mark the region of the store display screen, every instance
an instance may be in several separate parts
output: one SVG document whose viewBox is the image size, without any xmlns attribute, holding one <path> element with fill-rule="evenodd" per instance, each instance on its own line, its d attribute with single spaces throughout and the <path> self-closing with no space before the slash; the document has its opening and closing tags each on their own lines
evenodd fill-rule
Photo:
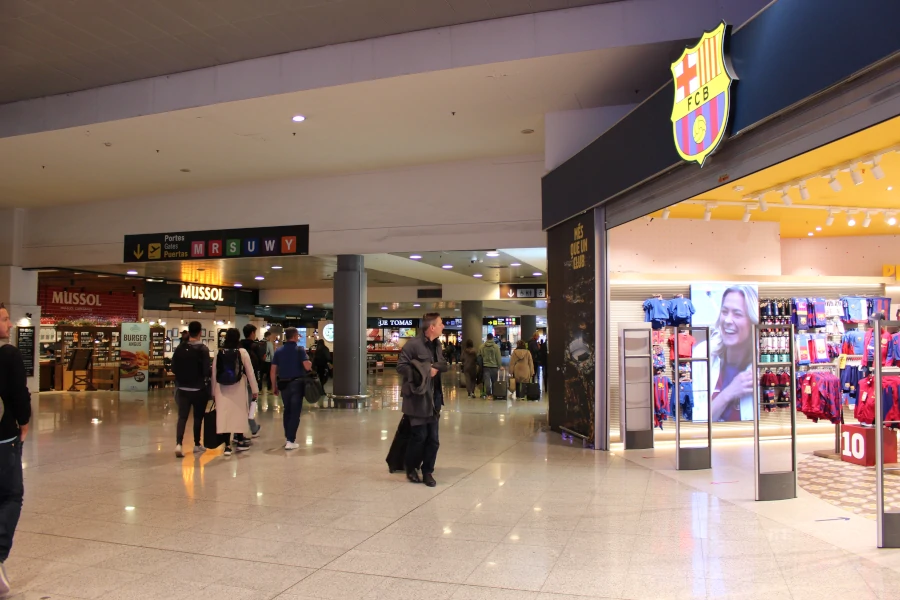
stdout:
<svg viewBox="0 0 900 600">
<path fill-rule="evenodd" d="M 691 301 L 696 311 L 692 319 L 692 325 L 709 327 L 709 340 L 698 340 L 693 349 L 693 358 L 705 358 L 709 353 L 709 368 L 702 362 L 692 363 L 693 397 L 693 420 L 720 422 L 747 421 L 753 419 L 753 388 L 756 384 L 756 378 L 753 372 L 753 354 L 756 350 L 753 335 L 753 326 L 759 323 L 758 284 L 710 282 L 691 285 Z M 707 367 L 712 371 L 707 379 Z M 707 389 L 707 381 L 712 390 Z"/>
<path fill-rule="evenodd" d="M 416 337 L 418 331 L 414 328 L 400 328 L 399 331 L 399 338 L 411 338 Z"/>
</svg>

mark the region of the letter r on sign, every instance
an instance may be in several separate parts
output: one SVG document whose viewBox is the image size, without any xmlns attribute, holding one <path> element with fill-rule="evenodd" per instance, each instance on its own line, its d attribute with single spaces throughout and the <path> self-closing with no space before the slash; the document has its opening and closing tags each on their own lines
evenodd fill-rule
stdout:
<svg viewBox="0 0 900 600">
<path fill-rule="evenodd" d="M 209 257 L 217 257 L 222 256 L 223 251 L 222 240 L 210 240 L 209 243 Z"/>
<path fill-rule="evenodd" d="M 191 256 L 195 258 L 198 257 L 205 257 L 205 241 L 194 241 L 191 245 Z"/>
<path fill-rule="evenodd" d="M 283 236 L 281 239 L 281 250 L 282 254 L 291 254 L 296 253 L 296 236 Z"/>
</svg>

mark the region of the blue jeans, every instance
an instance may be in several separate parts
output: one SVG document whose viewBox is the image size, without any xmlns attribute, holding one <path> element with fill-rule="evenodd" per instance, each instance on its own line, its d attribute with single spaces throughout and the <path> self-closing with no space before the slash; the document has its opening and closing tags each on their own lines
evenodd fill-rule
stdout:
<svg viewBox="0 0 900 600">
<path fill-rule="evenodd" d="M 483 367 L 484 374 L 485 394 L 492 397 L 494 388 L 498 380 L 499 371 L 499 367 Z"/>
<path fill-rule="evenodd" d="M 14 536 L 21 512 L 23 501 L 24 492 L 22 462 L 22 442 L 18 440 L 0 444 L 0 563 L 5 562 L 11 551 Z"/>
<path fill-rule="evenodd" d="M 284 407 L 283 416 L 283 420 L 286 440 L 292 443 L 296 442 L 296 435 L 299 427 L 305 389 L 305 383 L 300 379 L 296 379 L 288 384 L 286 388 L 281 391 L 282 399 Z"/>
</svg>

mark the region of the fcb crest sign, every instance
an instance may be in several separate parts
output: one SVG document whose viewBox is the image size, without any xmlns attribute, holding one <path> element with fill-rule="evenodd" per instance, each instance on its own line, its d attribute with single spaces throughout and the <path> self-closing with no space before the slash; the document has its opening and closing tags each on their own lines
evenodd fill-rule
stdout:
<svg viewBox="0 0 900 600">
<path fill-rule="evenodd" d="M 675 95 L 672 114 L 673 132 L 677 151 L 685 161 L 696 162 L 702 166 L 705 160 L 717 147 L 725 135 L 730 111 L 730 85 L 735 78 L 725 54 L 725 44 L 728 27 L 723 21 L 719 26 L 703 35 L 696 46 L 686 48 L 679 59 L 671 65 L 675 89 Z"/>
</svg>

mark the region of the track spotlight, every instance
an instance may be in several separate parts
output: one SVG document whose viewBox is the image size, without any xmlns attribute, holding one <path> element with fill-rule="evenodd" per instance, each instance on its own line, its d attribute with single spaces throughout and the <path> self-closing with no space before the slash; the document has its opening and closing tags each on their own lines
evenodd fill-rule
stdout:
<svg viewBox="0 0 900 600">
<path fill-rule="evenodd" d="M 782 188 L 782 192 L 781 199 L 784 205 L 789 207 L 792 206 L 792 201 L 789 195 L 789 188 L 790 187 L 786 186 Z"/>
<path fill-rule="evenodd" d="M 758 201 L 759 205 L 762 212 L 766 212 L 768 209 L 767 203 L 763 196 L 759 196 Z"/>
<path fill-rule="evenodd" d="M 668 220 L 670 216 L 670 212 L 671 212 L 669 208 L 665 208 L 662 214 L 662 219 L 664 220 Z"/>
<path fill-rule="evenodd" d="M 811 198 L 805 182 L 801 182 L 799 185 L 800 196 L 803 201 L 807 201 Z"/>
<path fill-rule="evenodd" d="M 834 222 L 834 216 L 835 212 L 833 210 L 829 210 L 825 223 L 826 226 L 832 226 Z"/>
<path fill-rule="evenodd" d="M 745 209 L 744 216 L 743 214 L 742 221 L 745 223 L 749 222 L 751 218 L 751 210 L 749 206 L 748 205 Z"/>
<path fill-rule="evenodd" d="M 896 214 L 892 212 L 886 212 L 885 215 L 885 221 L 887 225 L 892 226 L 896 225 L 897 221 Z"/>
<path fill-rule="evenodd" d="M 707 204 L 704 212 L 703 219 L 703 220 L 707 222 L 711 220 L 712 210 L 711 206 Z"/>
<path fill-rule="evenodd" d="M 873 166 L 871 171 L 876 180 L 882 180 L 885 176 L 884 172 L 880 165 L 881 156 L 876 156 L 873 160 Z"/>
<path fill-rule="evenodd" d="M 843 189 L 840 183 L 836 178 L 837 172 L 832 172 L 828 181 L 829 185 L 834 192 L 839 192 Z"/>
<path fill-rule="evenodd" d="M 864 181 L 861 173 L 858 168 L 851 168 L 850 171 L 852 181 L 856 185 L 861 185 Z"/>
<path fill-rule="evenodd" d="M 866 228 L 870 226 L 871 222 L 871 213 L 866 211 L 864 219 L 862 223 L 862 227 Z"/>
<path fill-rule="evenodd" d="M 848 213 L 847 221 L 847 225 L 851 227 L 855 226 L 856 225 L 856 221 L 853 215 L 852 214 Z"/>
</svg>

